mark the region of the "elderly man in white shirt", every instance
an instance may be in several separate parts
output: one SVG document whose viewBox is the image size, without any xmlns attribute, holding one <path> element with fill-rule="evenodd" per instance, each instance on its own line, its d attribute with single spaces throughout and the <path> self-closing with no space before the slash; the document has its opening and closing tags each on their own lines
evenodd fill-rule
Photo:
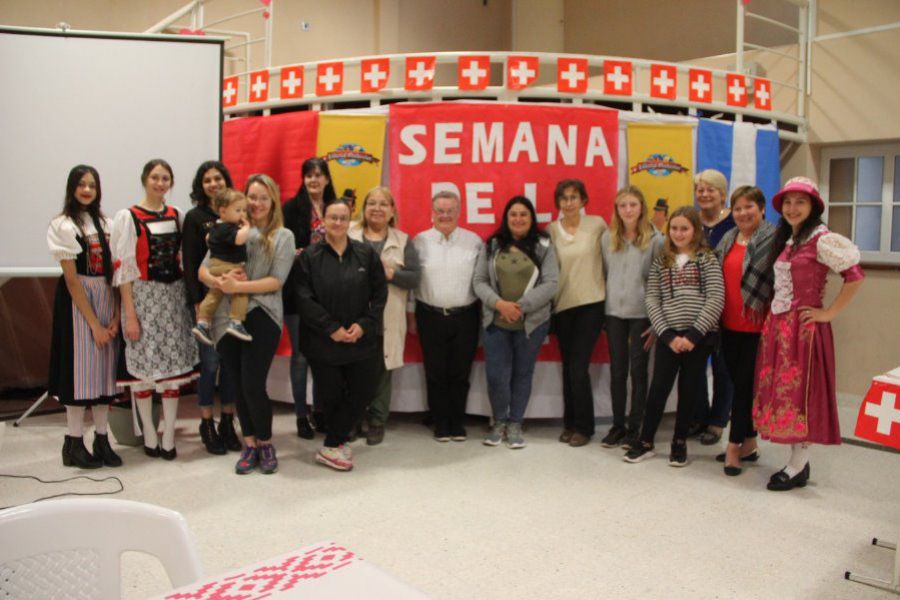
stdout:
<svg viewBox="0 0 900 600">
<path fill-rule="evenodd" d="M 458 226 L 461 204 L 459 197 L 454 192 L 442 191 L 432 198 L 432 228 L 417 235 L 413 242 L 421 262 L 421 279 L 416 294 L 415 320 L 422 349 L 427 385 L 427 396 L 435 427 L 435 439 L 441 442 L 466 440 L 464 421 L 471 368 L 478 342 L 479 328 L 479 312 L 472 284 L 473 273 L 482 242 L 479 236 Z"/>
</svg>

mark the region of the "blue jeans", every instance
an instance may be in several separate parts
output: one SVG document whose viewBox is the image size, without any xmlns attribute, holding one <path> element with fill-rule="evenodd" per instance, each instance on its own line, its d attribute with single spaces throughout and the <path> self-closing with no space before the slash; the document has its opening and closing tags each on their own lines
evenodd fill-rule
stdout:
<svg viewBox="0 0 900 600">
<path fill-rule="evenodd" d="M 233 404 L 235 400 L 233 390 L 229 379 L 224 375 L 225 367 L 214 347 L 198 342 L 200 361 L 200 374 L 197 385 L 198 405 L 202 407 L 212 407 L 214 403 L 217 377 L 217 372 L 220 376 L 219 383 L 220 401 L 222 405 Z"/>
<path fill-rule="evenodd" d="M 550 322 L 548 321 L 535 328 L 529 337 L 524 331 L 511 331 L 491 325 L 484 329 L 482 338 L 489 397 L 495 421 L 522 422 L 530 397 L 534 370 L 539 351 L 549 331 Z"/>
<path fill-rule="evenodd" d="M 299 325 L 300 319 L 298 314 L 285 314 L 284 321 L 290 338 L 292 349 L 290 368 L 290 377 L 296 417 L 306 417 L 309 412 L 306 396 L 307 386 L 307 377 L 309 366 L 307 359 L 299 350 Z M 317 397 L 315 382 L 313 380 L 313 403 L 315 412 L 322 412 Z"/>
<path fill-rule="evenodd" d="M 709 400 L 708 389 L 704 378 L 704 384 L 699 391 L 697 402 L 694 413 L 694 422 L 699 424 L 715 426 L 723 428 L 728 424 L 731 412 L 734 392 L 732 382 L 720 347 L 712 353 L 710 359 L 713 377 L 713 397 L 711 407 Z"/>
</svg>

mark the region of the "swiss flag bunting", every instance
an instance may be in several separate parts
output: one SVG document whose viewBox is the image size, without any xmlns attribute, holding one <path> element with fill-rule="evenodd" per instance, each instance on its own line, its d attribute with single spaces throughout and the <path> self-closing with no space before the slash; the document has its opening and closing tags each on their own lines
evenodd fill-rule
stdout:
<svg viewBox="0 0 900 600">
<path fill-rule="evenodd" d="M 237 105 L 239 86 L 238 76 L 231 76 L 223 80 L 222 101 L 222 106 L 227 108 Z"/>
<path fill-rule="evenodd" d="M 900 384 L 894 380 L 889 380 L 885 377 L 874 379 L 869 390 L 865 396 L 859 410 L 855 432 L 855 436 L 887 446 L 900 449 Z"/>
<path fill-rule="evenodd" d="M 434 84 L 436 58 L 433 56 L 422 56 L 418 57 L 406 57 L 406 66 L 405 89 L 411 91 L 427 91 L 432 89 Z"/>
<path fill-rule="evenodd" d="M 772 110 L 771 85 L 771 81 L 767 79 L 758 78 L 754 80 L 754 107 L 761 110 Z"/>
<path fill-rule="evenodd" d="M 301 66 L 292 66 L 290 67 L 283 67 L 280 72 L 280 99 L 302 98 L 304 93 L 304 68 Z"/>
<path fill-rule="evenodd" d="M 460 56 L 458 63 L 458 87 L 462 90 L 483 90 L 488 86 L 490 79 L 490 61 L 489 56 L 484 55 L 482 56 Z"/>
<path fill-rule="evenodd" d="M 586 93 L 588 86 L 588 63 L 587 59 L 579 58 L 559 58 L 557 64 L 557 91 L 564 93 Z"/>
<path fill-rule="evenodd" d="M 511 90 L 520 90 L 526 88 L 536 81 L 539 73 L 539 61 L 537 57 L 529 56 L 509 56 L 507 59 L 507 88 Z"/>
<path fill-rule="evenodd" d="M 387 84 L 390 76 L 390 59 L 386 58 L 378 58 L 376 59 L 366 59 L 361 61 L 360 68 L 360 90 L 364 93 L 372 93 L 377 92 L 384 88 Z"/>
<path fill-rule="evenodd" d="M 726 76 L 726 103 L 731 106 L 744 107 L 747 105 L 748 96 L 747 95 L 747 84 L 745 75 L 729 73 Z"/>
<path fill-rule="evenodd" d="M 650 95 L 653 97 L 675 100 L 677 91 L 677 68 L 673 65 L 651 64 L 650 83 Z"/>
<path fill-rule="evenodd" d="M 688 96 L 690 101 L 708 103 L 712 102 L 712 71 L 701 69 L 689 69 L 689 85 Z"/>
<path fill-rule="evenodd" d="M 317 96 L 339 95 L 343 93 L 343 62 L 330 62 L 328 63 L 318 63 L 316 71 L 316 83 L 315 88 Z"/>
<path fill-rule="evenodd" d="M 608 95 L 631 95 L 633 87 L 632 75 L 633 71 L 632 63 L 629 61 L 620 61 L 606 60 L 603 66 L 604 93 Z"/>
<path fill-rule="evenodd" d="M 268 70 L 261 70 L 250 73 L 250 78 L 248 98 L 248 102 L 264 102 L 268 100 L 269 94 L 269 74 Z"/>
</svg>

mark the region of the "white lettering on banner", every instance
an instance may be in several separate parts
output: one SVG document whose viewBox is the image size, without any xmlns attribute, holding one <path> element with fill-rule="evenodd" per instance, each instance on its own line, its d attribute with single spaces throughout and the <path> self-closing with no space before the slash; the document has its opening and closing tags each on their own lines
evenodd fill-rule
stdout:
<svg viewBox="0 0 900 600">
<path fill-rule="evenodd" d="M 557 164 L 557 153 L 562 160 L 563 164 L 570 165 L 574 165 L 576 161 L 577 135 L 577 125 L 569 125 L 567 137 L 563 136 L 560 125 L 551 124 L 548 128 L 548 138 L 547 161 L 548 166 Z"/>
<path fill-rule="evenodd" d="M 890 435 L 892 427 L 894 423 L 900 423 L 900 408 L 897 407 L 896 400 L 896 394 L 886 391 L 882 393 L 880 404 L 876 404 L 873 402 L 866 404 L 865 411 L 866 415 L 877 419 L 876 430 L 878 434 L 885 435 Z"/>
<path fill-rule="evenodd" d="M 504 123 L 491 123 L 490 133 L 487 132 L 486 124 L 482 122 L 474 122 L 473 127 L 472 163 L 487 162 L 503 162 L 503 144 L 502 146 L 504 126 Z"/>
<path fill-rule="evenodd" d="M 601 127 L 591 127 L 589 134 L 588 145 L 585 155 L 585 166 L 590 167 L 594 165 L 594 158 L 598 156 L 602 158 L 603 166 L 610 167 L 613 163 L 612 158 Z"/>
<path fill-rule="evenodd" d="M 401 141 L 411 152 L 408 154 L 399 154 L 398 158 L 400 164 L 407 164 L 411 165 L 420 164 L 427 158 L 427 150 L 419 141 L 416 136 L 426 134 L 426 125 L 409 125 L 402 128 L 400 133 Z"/>
<path fill-rule="evenodd" d="M 518 159 L 519 154 L 523 152 L 527 153 L 530 162 L 538 162 L 538 155 L 530 122 L 520 122 L 518 127 L 509 153 L 508 162 L 512 162 Z"/>
<path fill-rule="evenodd" d="M 457 137 L 448 137 L 452 133 L 461 133 L 463 129 L 463 124 L 458 122 L 456 123 L 436 123 L 435 128 L 434 151 L 434 164 L 462 164 L 462 157 L 459 151 L 460 145 L 460 139 Z"/>
<path fill-rule="evenodd" d="M 522 195 L 531 200 L 533 206 L 537 209 L 537 183 L 524 183 L 524 190 Z M 536 212 L 538 223 L 549 223 L 552 219 L 552 213 L 544 213 Z"/>
<path fill-rule="evenodd" d="M 505 125 L 501 122 L 488 123 L 476 122 L 472 124 L 471 140 L 472 144 L 471 157 L 472 163 L 504 163 Z M 564 132 L 561 125 L 550 124 L 547 129 L 546 146 L 539 149 L 546 154 L 546 163 L 550 165 L 563 164 L 569 166 L 578 165 L 578 125 L 569 124 Z M 434 164 L 462 164 L 462 139 L 460 135 L 464 132 L 464 124 L 460 122 L 435 123 L 432 150 Z M 420 138 L 428 133 L 426 124 L 404 125 L 400 130 L 401 145 L 398 155 L 399 165 L 417 165 L 427 161 L 429 150 Z M 539 163 L 541 159 L 530 121 L 519 122 L 505 161 L 511 163 L 516 162 L 524 153 L 530 163 Z M 593 167 L 598 158 L 604 167 L 613 167 L 613 160 L 602 127 L 596 126 L 589 128 L 587 143 L 584 149 L 584 167 Z"/>
<path fill-rule="evenodd" d="M 467 223 L 474 224 L 495 224 L 495 217 L 493 212 L 492 199 L 488 196 L 482 196 L 481 192 L 489 194 L 493 192 L 494 187 L 492 182 L 476 183 L 465 183 L 466 193 L 465 198 L 466 217 Z M 482 212 L 484 208 L 488 211 Z"/>
</svg>

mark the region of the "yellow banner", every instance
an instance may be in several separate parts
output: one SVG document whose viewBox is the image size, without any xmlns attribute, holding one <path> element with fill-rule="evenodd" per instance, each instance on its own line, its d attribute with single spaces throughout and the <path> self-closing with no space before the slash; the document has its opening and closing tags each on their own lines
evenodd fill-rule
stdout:
<svg viewBox="0 0 900 600">
<path fill-rule="evenodd" d="M 381 184 L 386 120 L 386 115 L 340 115 L 320 114 L 319 118 L 317 142 L 317 155 L 323 158 L 327 161 L 331 174 L 335 191 L 339 197 L 348 189 L 353 189 L 357 197 L 356 214 L 360 210 L 364 196 L 370 189 Z"/>
<path fill-rule="evenodd" d="M 667 199 L 670 214 L 675 208 L 686 205 L 693 206 L 692 127 L 683 125 L 628 123 L 627 128 L 628 160 L 628 178 L 630 183 L 640 188 L 644 195 L 650 211 L 660 198 Z"/>
</svg>

